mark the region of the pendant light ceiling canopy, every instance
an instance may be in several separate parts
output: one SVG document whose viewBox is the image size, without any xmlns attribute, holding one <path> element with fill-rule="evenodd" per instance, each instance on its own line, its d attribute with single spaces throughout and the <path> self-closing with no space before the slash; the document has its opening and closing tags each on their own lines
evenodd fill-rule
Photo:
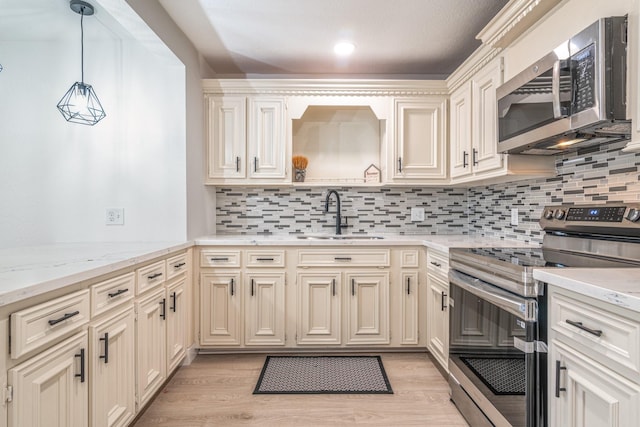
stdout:
<svg viewBox="0 0 640 427">
<path fill-rule="evenodd" d="M 86 2 L 78 0 L 72 0 L 70 3 L 71 10 L 81 15 L 80 21 L 81 35 L 81 82 L 75 82 L 58 103 L 57 107 L 67 121 L 87 125 L 94 125 L 104 118 L 106 115 L 102 106 L 92 86 L 84 82 L 84 43 L 83 20 L 84 16 L 90 16 L 94 14 L 94 9 L 92 5 Z"/>
</svg>

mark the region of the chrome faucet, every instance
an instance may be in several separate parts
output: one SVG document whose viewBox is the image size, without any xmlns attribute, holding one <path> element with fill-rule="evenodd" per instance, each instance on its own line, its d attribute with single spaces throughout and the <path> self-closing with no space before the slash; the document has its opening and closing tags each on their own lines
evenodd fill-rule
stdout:
<svg viewBox="0 0 640 427">
<path fill-rule="evenodd" d="M 335 229 L 336 235 L 341 235 L 341 203 L 339 193 L 335 190 L 329 190 L 326 195 L 324 212 L 327 213 L 329 212 L 329 203 L 331 195 L 334 194 L 336 197 L 336 222 Z"/>
</svg>

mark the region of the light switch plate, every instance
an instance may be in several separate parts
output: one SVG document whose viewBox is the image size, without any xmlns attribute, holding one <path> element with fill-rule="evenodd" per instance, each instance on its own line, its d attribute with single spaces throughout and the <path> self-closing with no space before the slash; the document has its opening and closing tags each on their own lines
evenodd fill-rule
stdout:
<svg viewBox="0 0 640 427">
<path fill-rule="evenodd" d="M 124 208 L 106 208 L 106 214 L 105 225 L 124 225 Z"/>
<path fill-rule="evenodd" d="M 518 208 L 511 208 L 511 225 L 513 226 L 517 226 L 519 218 L 518 217 Z"/>
<path fill-rule="evenodd" d="M 412 207 L 411 210 L 411 221 L 424 221 L 425 217 L 425 213 L 424 208 L 420 207 Z"/>
</svg>

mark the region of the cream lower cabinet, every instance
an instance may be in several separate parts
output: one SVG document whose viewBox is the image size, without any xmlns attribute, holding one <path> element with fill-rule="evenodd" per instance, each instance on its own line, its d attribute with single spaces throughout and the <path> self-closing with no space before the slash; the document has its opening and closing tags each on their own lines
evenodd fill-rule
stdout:
<svg viewBox="0 0 640 427">
<path fill-rule="evenodd" d="M 349 294 L 347 306 L 347 329 L 348 333 L 346 343 L 348 345 L 373 345 L 390 343 L 389 319 L 389 272 L 349 272 L 345 274 Z"/>
<path fill-rule="evenodd" d="M 138 408 L 142 408 L 164 382 L 167 377 L 166 348 L 166 327 L 167 305 L 165 287 L 161 288 L 136 301 L 136 344 L 137 362 L 136 366 L 137 372 L 137 402 Z"/>
<path fill-rule="evenodd" d="M 640 385 L 636 384 L 617 374 L 607 367 L 594 361 L 578 351 L 557 341 L 552 341 L 548 361 L 553 362 L 551 368 L 553 382 L 553 393 L 549 397 L 551 404 L 550 425 L 568 427 L 603 427 L 636 426 L 640 417 Z"/>
<path fill-rule="evenodd" d="M 285 340 L 285 272 L 250 272 L 245 275 L 245 296 L 244 300 L 245 340 L 245 345 L 284 346 Z"/>
<path fill-rule="evenodd" d="M 168 284 L 166 290 L 167 306 L 166 310 L 167 364 L 167 374 L 170 374 L 182 361 L 186 353 L 186 346 L 188 311 L 188 306 L 186 284 L 186 278 L 182 277 L 175 281 Z"/>
<path fill-rule="evenodd" d="M 304 345 L 308 344 L 339 345 L 341 341 L 341 301 L 343 293 L 340 273 L 317 271 L 304 271 L 297 274 L 298 298 L 297 320 L 298 318 L 297 344 Z"/>
<path fill-rule="evenodd" d="M 90 357 L 89 362 L 90 383 L 91 427 L 103 427 L 127 426 L 136 414 L 135 401 L 135 322 L 134 307 L 130 307 L 89 326 Z"/>
<path fill-rule="evenodd" d="M 9 370 L 8 379 L 14 393 L 9 409 L 9 425 L 15 427 L 80 427 L 89 425 L 89 406 L 88 347 L 87 332 L 81 332 Z"/>
<path fill-rule="evenodd" d="M 448 253 L 443 252 L 432 249 L 428 249 L 427 254 L 427 347 L 433 357 L 441 366 L 446 371 L 448 371 L 449 332 L 450 328 L 449 312 L 448 307 L 449 302 L 448 261 Z"/>
<path fill-rule="evenodd" d="M 240 288 L 241 280 L 241 273 L 235 272 L 202 273 L 200 279 L 200 308 L 201 312 L 200 337 L 200 343 L 204 346 L 240 346 L 242 342 L 241 330 L 242 320 L 242 293 Z"/>
</svg>

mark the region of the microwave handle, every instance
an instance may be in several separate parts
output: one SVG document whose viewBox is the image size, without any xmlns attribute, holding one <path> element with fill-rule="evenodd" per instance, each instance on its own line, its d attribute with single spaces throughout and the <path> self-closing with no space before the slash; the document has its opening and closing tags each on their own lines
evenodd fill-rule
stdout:
<svg viewBox="0 0 640 427">
<path fill-rule="evenodd" d="M 553 114 L 555 119 L 562 118 L 561 106 L 560 101 L 560 67 L 561 63 L 560 60 L 554 61 L 552 72 L 552 92 Z"/>
</svg>

